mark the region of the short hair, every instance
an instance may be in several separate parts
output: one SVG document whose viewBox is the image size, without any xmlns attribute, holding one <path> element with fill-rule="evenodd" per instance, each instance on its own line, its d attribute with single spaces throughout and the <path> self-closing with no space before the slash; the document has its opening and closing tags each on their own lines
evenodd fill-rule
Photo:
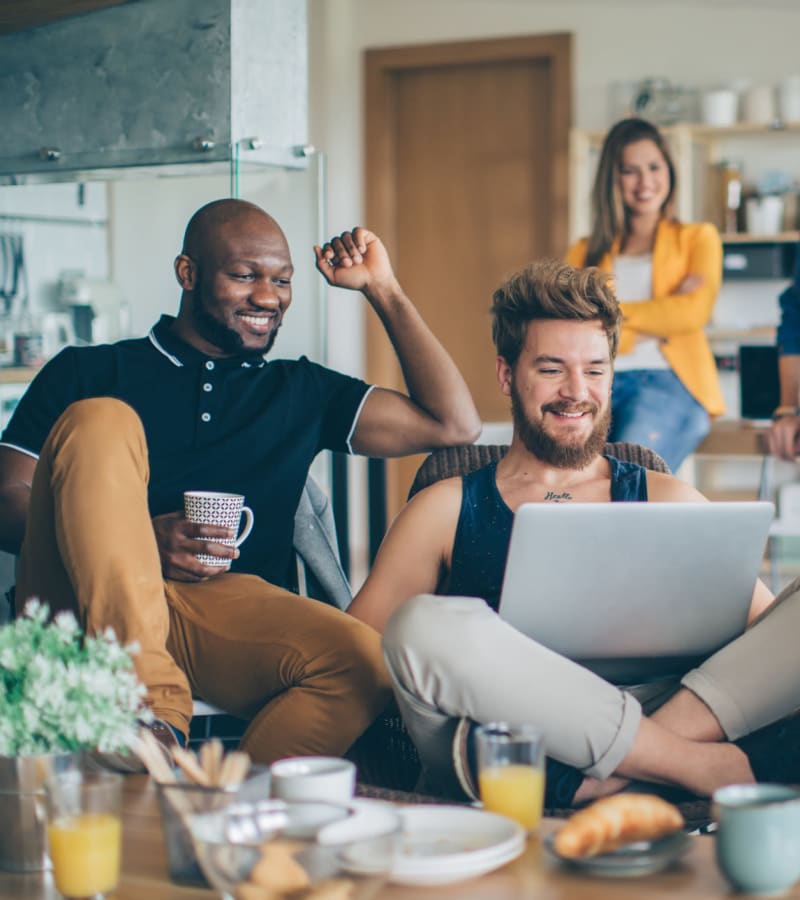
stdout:
<svg viewBox="0 0 800 900">
<path fill-rule="evenodd" d="M 491 311 L 492 321 L 492 337 L 497 352 L 513 369 L 524 346 L 530 321 L 540 319 L 587 321 L 598 320 L 607 334 L 611 359 L 616 356 L 621 315 L 611 276 L 596 267 L 578 269 L 557 260 L 544 260 L 531 263 L 513 275 L 496 289 L 493 295 Z"/>
</svg>

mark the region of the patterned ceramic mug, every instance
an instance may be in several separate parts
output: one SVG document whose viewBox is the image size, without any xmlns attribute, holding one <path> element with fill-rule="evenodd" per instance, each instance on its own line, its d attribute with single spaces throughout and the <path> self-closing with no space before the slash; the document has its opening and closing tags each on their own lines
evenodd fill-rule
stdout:
<svg viewBox="0 0 800 900">
<path fill-rule="evenodd" d="M 235 494 L 205 491 L 185 491 L 184 496 L 184 513 L 187 520 L 199 524 L 213 524 L 238 530 L 242 513 L 246 519 L 243 531 L 234 539 L 213 538 L 214 542 L 238 547 L 250 535 L 254 522 L 254 515 L 251 509 L 244 505 L 244 496 Z M 228 566 L 230 559 L 208 554 L 197 554 L 198 560 L 206 565 Z"/>
</svg>

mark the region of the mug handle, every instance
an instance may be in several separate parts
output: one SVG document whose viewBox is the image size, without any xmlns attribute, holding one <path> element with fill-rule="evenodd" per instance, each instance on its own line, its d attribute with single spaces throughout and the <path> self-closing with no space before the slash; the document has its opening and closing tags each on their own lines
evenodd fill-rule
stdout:
<svg viewBox="0 0 800 900">
<path fill-rule="evenodd" d="M 254 522 L 254 515 L 251 509 L 247 506 L 243 506 L 242 511 L 242 515 L 247 519 L 243 530 L 236 539 L 234 546 L 239 547 L 249 535 L 252 529 Z"/>
</svg>

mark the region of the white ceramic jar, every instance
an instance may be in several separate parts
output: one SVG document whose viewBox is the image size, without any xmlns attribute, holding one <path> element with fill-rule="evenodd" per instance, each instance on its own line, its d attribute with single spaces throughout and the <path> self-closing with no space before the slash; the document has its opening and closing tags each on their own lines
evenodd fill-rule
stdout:
<svg viewBox="0 0 800 900">
<path fill-rule="evenodd" d="M 737 120 L 738 97 L 735 91 L 731 89 L 711 90 L 703 94 L 701 106 L 703 122 L 708 125 L 719 127 L 727 127 L 733 125 Z"/>
<path fill-rule="evenodd" d="M 783 122 L 790 123 L 800 122 L 800 75 L 792 75 L 783 80 L 779 87 L 779 97 L 780 115 Z"/>
<path fill-rule="evenodd" d="M 741 116 L 742 121 L 753 124 L 770 125 L 776 118 L 775 92 L 772 85 L 763 84 L 750 87 L 743 95 Z"/>
<path fill-rule="evenodd" d="M 783 197 L 772 195 L 747 198 L 745 207 L 747 231 L 758 235 L 771 235 L 779 233 L 782 229 L 784 210 Z"/>
</svg>

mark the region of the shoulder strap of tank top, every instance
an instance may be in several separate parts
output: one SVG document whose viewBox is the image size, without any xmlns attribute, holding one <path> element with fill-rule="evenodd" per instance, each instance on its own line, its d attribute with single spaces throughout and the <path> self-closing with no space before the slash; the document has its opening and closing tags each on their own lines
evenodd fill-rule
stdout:
<svg viewBox="0 0 800 900">
<path fill-rule="evenodd" d="M 611 502 L 627 501 L 644 502 L 648 500 L 647 483 L 647 470 L 634 462 L 622 461 L 612 456 L 606 456 L 611 466 Z"/>
</svg>

